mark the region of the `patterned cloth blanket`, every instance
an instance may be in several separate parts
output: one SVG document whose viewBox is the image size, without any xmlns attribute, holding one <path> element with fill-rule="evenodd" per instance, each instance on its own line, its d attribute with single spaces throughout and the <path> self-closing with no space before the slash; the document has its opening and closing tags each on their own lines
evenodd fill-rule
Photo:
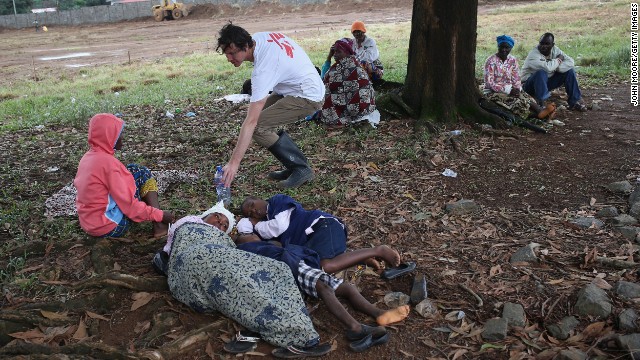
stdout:
<svg viewBox="0 0 640 360">
<path fill-rule="evenodd" d="M 45 202 L 45 216 L 50 218 L 64 216 L 77 216 L 75 203 L 77 191 L 72 182 L 71 182 L 50 197 Z M 199 178 L 195 173 L 179 170 L 162 170 L 158 171 L 153 171 L 153 175 L 157 182 L 159 195 L 165 192 L 171 185 L 186 182 L 192 183 Z"/>
</svg>

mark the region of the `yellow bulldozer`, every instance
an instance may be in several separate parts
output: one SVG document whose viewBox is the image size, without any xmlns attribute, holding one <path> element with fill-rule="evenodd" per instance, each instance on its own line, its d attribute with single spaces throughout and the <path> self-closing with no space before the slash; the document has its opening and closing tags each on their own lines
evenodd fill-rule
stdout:
<svg viewBox="0 0 640 360">
<path fill-rule="evenodd" d="M 160 5 L 154 5 L 152 8 L 152 13 L 155 20 L 159 22 L 164 20 L 177 19 L 181 18 L 188 15 L 188 8 L 182 3 L 175 2 L 172 0 L 160 0 Z"/>
</svg>

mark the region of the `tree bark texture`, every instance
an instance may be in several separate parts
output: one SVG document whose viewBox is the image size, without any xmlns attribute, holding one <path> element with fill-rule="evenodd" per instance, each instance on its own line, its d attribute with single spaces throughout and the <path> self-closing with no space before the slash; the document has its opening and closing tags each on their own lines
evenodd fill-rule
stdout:
<svg viewBox="0 0 640 360">
<path fill-rule="evenodd" d="M 458 115 L 467 118 L 482 114 L 477 102 L 480 94 L 475 82 L 475 64 L 477 17 L 478 0 L 414 0 L 408 60 L 407 74 L 403 96 L 404 101 L 415 110 L 419 123 L 432 122 L 444 123 L 458 121 Z"/>
</svg>

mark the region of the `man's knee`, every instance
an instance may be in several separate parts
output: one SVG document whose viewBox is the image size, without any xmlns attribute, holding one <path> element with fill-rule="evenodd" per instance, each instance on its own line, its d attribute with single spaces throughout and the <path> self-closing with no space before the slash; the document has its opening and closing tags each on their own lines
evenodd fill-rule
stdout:
<svg viewBox="0 0 640 360">
<path fill-rule="evenodd" d="M 548 75 L 546 71 L 542 70 L 538 70 L 532 74 L 531 77 L 535 79 L 539 79 L 548 80 Z"/>
<path fill-rule="evenodd" d="M 568 78 L 576 78 L 576 74 L 574 70 L 575 69 L 570 69 L 564 73 L 565 77 Z"/>
</svg>

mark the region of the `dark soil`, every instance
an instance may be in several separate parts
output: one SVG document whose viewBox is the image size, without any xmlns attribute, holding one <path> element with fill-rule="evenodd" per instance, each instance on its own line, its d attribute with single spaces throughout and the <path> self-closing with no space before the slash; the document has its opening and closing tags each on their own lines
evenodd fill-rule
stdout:
<svg viewBox="0 0 640 360">
<path fill-rule="evenodd" d="M 430 299 L 438 306 L 438 315 L 426 319 L 413 311 L 407 320 L 390 327 L 391 342 L 361 354 L 350 353 L 342 330 L 320 302 L 308 300 L 311 316 L 324 341 L 335 342 L 335 349 L 324 359 L 518 359 L 551 358 L 561 350 L 572 348 L 609 358 L 625 356 L 606 337 L 616 332 L 615 317 L 624 307 L 640 311 L 636 302 L 620 299 L 610 292 L 616 310 L 608 319 L 581 318 L 573 337 L 563 342 L 552 338 L 544 327 L 572 314 L 576 292 L 591 281 L 612 284 L 620 280 L 638 282 L 635 269 L 623 270 L 596 263 L 595 255 L 638 262 L 637 246 L 607 225 L 603 228 L 582 230 L 568 221 L 576 216 L 591 216 L 604 206 L 616 206 L 622 213 L 628 210 L 627 196 L 610 193 L 604 187 L 611 182 L 640 179 L 640 114 L 629 102 L 630 92 L 628 84 L 613 84 L 603 89 L 584 89 L 585 102 L 601 108 L 583 113 L 560 111 L 558 118 L 566 124 L 552 128 L 548 134 L 537 134 L 521 128 L 509 129 L 500 135 L 481 133 L 470 125 L 458 124 L 428 138 L 414 133 L 412 119 L 385 119 L 376 130 L 365 127 L 332 132 L 309 122 L 289 127 L 316 169 L 317 180 L 293 193 L 308 207 L 319 207 L 342 217 L 350 225 L 350 248 L 387 244 L 399 250 L 405 260 L 418 263 L 416 272 L 427 275 Z M 86 149 L 86 127 L 56 126 L 1 134 L 0 149 L 4 155 L 0 173 L 3 259 L 0 264 L 3 293 L 0 321 L 14 314 L 35 316 L 40 321 L 25 321 L 0 333 L 2 344 L 33 330 L 27 342 L 45 345 L 57 353 L 83 343 L 93 350 L 73 358 L 112 358 L 141 357 L 144 351 L 158 349 L 204 325 L 217 324 L 207 337 L 174 358 L 184 359 L 233 359 L 221 347 L 236 330 L 236 324 L 218 314 L 198 314 L 173 299 L 165 288 L 127 288 L 113 281 L 82 288 L 79 284 L 107 271 L 144 277 L 149 286 L 162 282 L 150 266 L 151 258 L 164 242 L 148 240 L 149 224 L 134 227 L 128 239 L 103 243 L 82 234 L 74 218 L 43 219 L 44 200 L 75 177 L 77 163 Z M 208 100 L 203 103 L 179 104 L 184 112 L 197 112 L 195 120 L 180 116 L 168 122 L 162 109 L 135 107 L 122 110 L 128 128 L 122 162 L 141 161 L 153 169 L 195 170 L 202 176 L 199 182 L 174 187 L 162 198 L 161 205 L 182 216 L 208 208 L 213 200 L 210 178 L 212 166 L 227 159 L 246 109 Z M 235 202 L 250 194 L 268 196 L 278 192 L 274 184 L 263 178 L 267 171 L 278 169 L 275 160 L 265 151 L 253 145 L 245 157 L 233 189 Z M 487 320 L 500 316 L 504 302 L 523 304 L 527 318 L 526 328 L 510 330 L 506 340 L 494 342 L 495 348 L 482 349 L 481 329 Z M 391 291 L 410 292 L 413 277 L 408 275 L 392 281 L 381 280 L 376 274 L 366 273 L 354 280 L 366 298 L 384 308 L 383 296 Z M 537 264 L 510 264 L 510 255 L 530 242 L 540 244 Z M 482 209 L 472 215 L 454 216 L 443 211 L 445 204 L 461 199 L 474 199 Z M 132 311 L 133 295 L 145 291 L 154 296 L 146 305 Z M 15 342 L 0 349 L 5 358 L 21 353 Z M 28 261 L 16 272 L 11 272 L 13 259 L 26 255 Z M 38 310 L 66 313 L 68 320 L 53 320 Z M 461 309 L 466 318 L 449 322 L 444 316 Z M 255 351 L 267 355 L 274 347 L 262 342 Z M 458 173 L 456 179 L 440 175 L 446 167 Z M 159 326 L 161 316 L 176 317 L 166 327 Z M 589 324 L 602 321 L 602 330 L 594 334 Z M 448 130 L 463 129 L 462 135 L 450 137 Z M 466 286 L 482 298 L 482 304 L 462 285 Z M 372 322 L 358 313 L 358 320 Z M 44 171 L 54 165 L 59 171 Z M 77 330 L 86 326 L 86 334 Z"/>
</svg>

